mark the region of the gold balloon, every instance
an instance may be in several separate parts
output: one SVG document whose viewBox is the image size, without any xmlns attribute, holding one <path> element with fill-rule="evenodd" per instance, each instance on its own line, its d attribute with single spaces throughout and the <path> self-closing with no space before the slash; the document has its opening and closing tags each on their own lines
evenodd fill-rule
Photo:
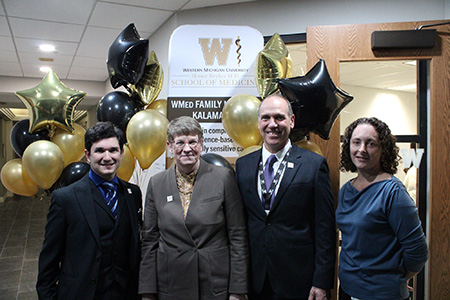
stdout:
<svg viewBox="0 0 450 300">
<path fill-rule="evenodd" d="M 33 133 L 44 128 L 48 128 L 52 134 L 57 128 L 70 132 L 73 132 L 73 115 L 75 111 L 75 107 L 84 99 L 86 93 L 68 88 L 62 83 L 54 72 L 51 69 L 39 84 L 32 88 L 20 91 L 15 93 L 25 105 L 27 108 L 30 119 L 30 125 L 29 132 Z"/>
<path fill-rule="evenodd" d="M 239 155 L 239 157 L 242 157 L 255 151 L 259 150 L 262 146 L 260 145 L 255 145 L 248 147 L 243 150 Z"/>
<path fill-rule="evenodd" d="M 122 179 L 126 181 L 129 181 L 134 171 L 135 167 L 135 158 L 133 154 L 129 148 L 128 145 L 124 145 L 124 151 L 122 159 L 119 167 L 117 171 L 117 176 Z"/>
<path fill-rule="evenodd" d="M 308 140 L 299 140 L 301 141 L 296 141 L 295 144 L 296 145 L 301 148 L 311 151 L 323 156 L 323 154 L 321 150 L 318 145 Z"/>
<path fill-rule="evenodd" d="M 144 69 L 144 72 L 141 78 L 135 85 L 131 84 L 127 85 L 132 92 L 136 92 L 140 97 L 143 105 L 147 105 L 151 103 L 156 99 L 160 92 L 163 84 L 163 70 L 161 64 L 160 64 L 154 51 L 150 51 L 148 60 Z"/>
<path fill-rule="evenodd" d="M 63 154 L 64 160 L 64 167 L 73 162 L 79 161 L 84 155 L 84 148 L 85 150 L 84 141 L 85 129 L 81 126 L 77 124 L 73 124 L 74 129 L 73 133 L 69 133 L 61 130 L 57 130 L 51 140 L 54 143 L 60 148 Z"/>
<path fill-rule="evenodd" d="M 164 153 L 166 147 L 167 137 L 167 133 L 166 133 L 168 122 L 167 118 L 157 111 L 155 110 L 145 110 L 137 113 L 131 118 L 127 126 L 126 132 L 129 148 L 137 159 L 141 168 L 145 169 L 149 168 L 156 159 Z"/>
<path fill-rule="evenodd" d="M 159 99 L 157 100 L 152 102 L 146 109 L 152 109 L 156 110 L 162 114 L 167 117 L 167 100 L 163 99 Z"/>
<path fill-rule="evenodd" d="M 31 196 L 35 195 L 38 191 L 39 187 L 28 175 L 22 167 L 22 159 L 14 159 L 9 161 L 2 167 L 1 172 L 1 180 L 4 186 L 10 191 L 15 194 L 26 196 Z"/>
<path fill-rule="evenodd" d="M 62 151 L 56 144 L 49 141 L 42 140 L 31 143 L 25 150 L 22 159 L 23 167 L 26 172 L 34 182 L 44 189 L 49 189 L 56 181 L 60 176 L 64 168 L 64 157 Z"/>
<path fill-rule="evenodd" d="M 260 95 L 263 99 L 274 93 L 278 90 L 277 79 L 291 77 L 292 73 L 292 61 L 287 48 L 279 34 L 275 33 L 267 43 L 263 50 L 257 55 L 255 67 L 256 86 Z"/>
<path fill-rule="evenodd" d="M 255 145 L 259 145 L 262 139 L 258 127 L 257 109 L 261 102 L 259 99 L 253 96 L 244 94 L 240 94 L 232 97 L 225 103 L 222 113 L 222 120 L 223 126 L 227 133 L 233 140 L 235 142 L 244 148 Z"/>
</svg>

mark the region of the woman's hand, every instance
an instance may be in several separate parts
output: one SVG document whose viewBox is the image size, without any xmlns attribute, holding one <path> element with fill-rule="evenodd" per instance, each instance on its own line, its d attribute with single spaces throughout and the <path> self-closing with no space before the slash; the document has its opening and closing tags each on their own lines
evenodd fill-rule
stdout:
<svg viewBox="0 0 450 300">
<path fill-rule="evenodd" d="M 248 299 L 246 295 L 247 294 L 230 294 L 229 299 L 230 300 L 244 300 Z"/>
<path fill-rule="evenodd" d="M 157 300 L 156 294 L 143 294 L 142 296 L 142 300 Z"/>
</svg>

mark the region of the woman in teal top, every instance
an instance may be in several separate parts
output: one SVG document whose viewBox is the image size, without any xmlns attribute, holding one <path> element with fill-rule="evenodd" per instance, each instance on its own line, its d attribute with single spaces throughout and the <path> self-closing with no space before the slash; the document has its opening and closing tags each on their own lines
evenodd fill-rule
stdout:
<svg viewBox="0 0 450 300">
<path fill-rule="evenodd" d="M 428 257 L 428 249 L 418 216 L 416 207 L 401 181 L 392 175 L 397 171 L 399 157 L 395 138 L 386 124 L 375 118 L 360 118 L 348 126 L 345 132 L 341 155 L 340 170 L 357 172 L 357 177 L 346 183 L 340 190 L 336 217 L 336 221 L 342 234 L 342 246 L 339 260 L 340 300 L 352 299 L 373 300 L 400 300 L 409 298 L 408 281 L 422 269 Z"/>
</svg>

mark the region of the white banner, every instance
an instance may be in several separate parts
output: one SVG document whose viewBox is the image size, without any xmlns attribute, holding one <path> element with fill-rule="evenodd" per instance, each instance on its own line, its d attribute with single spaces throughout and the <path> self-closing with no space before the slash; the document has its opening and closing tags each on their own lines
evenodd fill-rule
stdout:
<svg viewBox="0 0 450 300">
<path fill-rule="evenodd" d="M 204 129 L 205 145 L 204 153 L 214 153 L 227 157 L 236 157 L 242 148 L 233 142 L 223 130 L 222 121 L 222 109 L 228 99 L 234 95 L 247 94 L 258 97 L 254 72 L 254 63 L 258 54 L 263 48 L 263 37 L 259 31 L 247 26 L 193 25 L 186 25 L 178 28 L 172 33 L 169 49 L 169 78 L 168 101 L 168 115 L 169 121 L 181 115 L 188 115 L 198 120 Z M 220 131 L 220 138 L 215 138 Z M 208 130 L 212 128 L 216 130 Z"/>
</svg>

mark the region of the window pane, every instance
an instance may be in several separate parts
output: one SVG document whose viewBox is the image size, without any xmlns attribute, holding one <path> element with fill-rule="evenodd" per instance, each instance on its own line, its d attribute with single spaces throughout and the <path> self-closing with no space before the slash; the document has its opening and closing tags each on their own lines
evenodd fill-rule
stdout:
<svg viewBox="0 0 450 300">
<path fill-rule="evenodd" d="M 376 117 L 388 124 L 391 130 L 394 135 L 417 135 L 417 107 L 416 84 L 417 80 L 416 71 L 416 61 L 375 61 L 353 62 L 340 62 L 340 88 L 354 96 L 354 100 L 345 107 L 340 115 L 341 136 L 349 124 L 358 118 L 363 117 Z"/>
</svg>

